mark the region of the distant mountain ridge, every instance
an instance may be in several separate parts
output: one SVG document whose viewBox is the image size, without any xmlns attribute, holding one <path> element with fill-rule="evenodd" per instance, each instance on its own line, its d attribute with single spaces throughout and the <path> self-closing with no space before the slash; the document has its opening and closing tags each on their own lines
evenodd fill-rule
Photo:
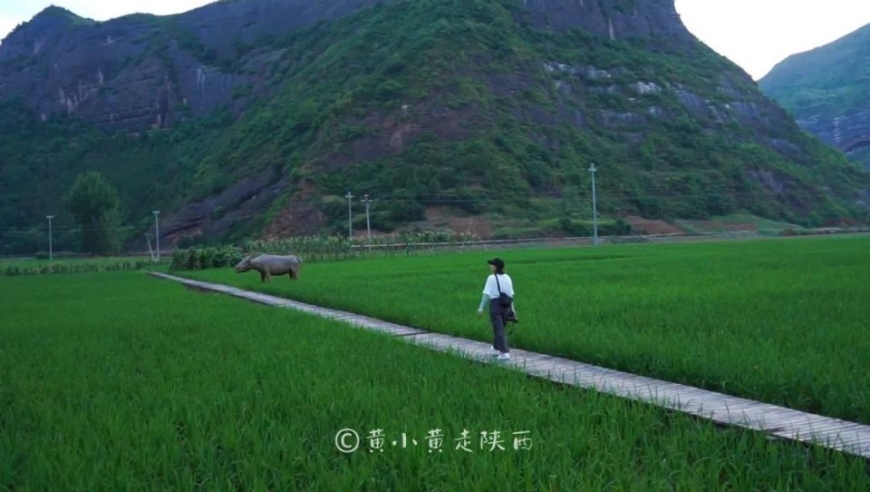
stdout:
<svg viewBox="0 0 870 492">
<path fill-rule="evenodd" d="M 380 197 L 372 211 L 372 227 L 381 232 L 416 225 L 434 226 L 430 212 L 484 223 L 506 234 L 533 228 L 539 233 L 583 234 L 588 224 L 589 162 L 600 165 L 600 211 L 604 225 L 631 214 L 651 218 L 702 218 L 739 212 L 802 223 L 824 224 L 836 219 L 865 220 L 870 202 L 870 176 L 801 130 L 783 109 L 764 96 L 745 72 L 700 43 L 682 24 L 671 0 L 355 0 L 227 0 L 174 16 L 131 15 L 101 23 L 52 6 L 12 33 L 0 47 L 0 243 L 9 251 L 32 248 L 23 238 L 51 212 L 64 221 L 62 199 L 78 172 L 97 169 L 120 191 L 130 241 L 140 241 L 155 209 L 161 209 L 161 244 L 171 244 L 187 236 L 231 240 L 243 237 L 306 234 L 347 230 L 347 191 Z M 365 219 L 356 211 L 357 230 Z"/>
<path fill-rule="evenodd" d="M 759 80 L 759 86 L 764 92 L 791 112 L 800 126 L 870 168 L 870 24 L 861 28 L 831 43 L 807 52 L 792 55 L 774 67 L 766 76 Z"/>
</svg>

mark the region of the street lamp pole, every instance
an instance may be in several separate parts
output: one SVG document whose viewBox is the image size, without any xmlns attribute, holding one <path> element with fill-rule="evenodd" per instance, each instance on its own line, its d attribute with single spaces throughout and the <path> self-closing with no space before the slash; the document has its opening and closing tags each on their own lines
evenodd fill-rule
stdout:
<svg viewBox="0 0 870 492">
<path fill-rule="evenodd" d="M 352 241 L 353 236 L 352 231 L 352 219 L 351 200 L 353 196 L 349 190 L 346 196 L 348 200 L 348 221 L 349 241 Z"/>
<path fill-rule="evenodd" d="M 597 170 L 593 162 L 589 169 L 591 174 L 592 182 L 592 191 L 593 217 L 594 239 L 594 245 L 599 245 L 598 234 L 598 224 L 597 205 L 597 201 L 595 181 L 595 174 Z"/>
<path fill-rule="evenodd" d="M 372 201 L 369 198 L 367 194 L 364 197 L 363 202 L 365 203 L 366 211 L 367 237 L 369 241 L 371 240 L 370 219 L 370 205 Z"/>
<path fill-rule="evenodd" d="M 49 248 L 50 262 L 53 261 L 53 255 L 52 234 L 52 219 L 55 217 L 50 215 L 46 216 L 48 220 L 49 224 Z"/>
<path fill-rule="evenodd" d="M 153 211 L 154 216 L 155 220 L 155 225 L 156 247 L 156 259 L 159 264 L 160 261 L 160 255 L 159 232 L 159 218 L 158 218 L 160 211 Z"/>
</svg>

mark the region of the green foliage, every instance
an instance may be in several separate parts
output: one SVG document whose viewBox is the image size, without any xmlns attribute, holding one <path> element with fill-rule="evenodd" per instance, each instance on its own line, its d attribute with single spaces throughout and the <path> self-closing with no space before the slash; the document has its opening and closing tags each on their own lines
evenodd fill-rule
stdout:
<svg viewBox="0 0 870 492">
<path fill-rule="evenodd" d="M 122 225 L 122 215 L 118 207 L 113 207 L 105 212 L 100 219 L 98 226 L 105 239 L 105 253 L 117 256 L 121 254 L 123 246 Z"/>
<path fill-rule="evenodd" d="M 393 200 L 390 204 L 390 220 L 397 222 L 411 222 L 425 219 L 425 210 L 423 206 L 415 200 L 415 192 L 419 188 L 415 187 L 398 190 L 393 196 Z"/>
<path fill-rule="evenodd" d="M 117 192 L 96 172 L 87 172 L 78 176 L 67 197 L 67 203 L 71 214 L 82 229 L 82 250 L 91 254 L 116 253 L 120 246 L 117 236 L 113 233 L 120 225 L 120 217 L 118 211 L 120 201 Z"/>
<path fill-rule="evenodd" d="M 95 172 L 87 172 L 78 176 L 67 198 L 70 211 L 75 219 L 82 224 L 87 224 L 98 221 L 106 213 L 117 208 L 120 204 L 117 192 L 105 182 L 100 174 Z"/>
<path fill-rule="evenodd" d="M 861 107 L 870 96 L 870 64 L 867 60 L 870 55 L 870 24 L 833 42 L 806 52 L 792 55 L 774 67 L 769 73 L 759 80 L 759 87 L 766 93 L 800 118 L 816 114 L 823 118 L 831 118 Z"/>
<path fill-rule="evenodd" d="M 173 130 L 146 132 L 136 137 L 122 134 L 109 135 L 72 117 L 60 117 L 43 122 L 39 121 L 17 101 L 0 102 L 0 153 L 3 171 L 0 175 L 0 249 L 6 254 L 31 254 L 37 248 L 47 248 L 47 238 L 36 246 L 22 236 L 22 232 L 38 226 L 37 234 L 44 234 L 46 215 L 56 215 L 54 248 L 79 251 L 82 233 L 70 233 L 68 227 L 75 221 L 66 208 L 65 198 L 80 173 L 87 171 L 99 173 L 107 184 L 114 188 L 125 207 L 119 210 L 121 223 L 130 230 L 122 236 L 123 241 L 153 225 L 151 210 L 167 210 L 180 206 L 188 200 L 196 164 L 208 153 L 220 131 L 232 121 L 228 113 L 222 112 L 201 120 L 182 123 Z"/>
<path fill-rule="evenodd" d="M 593 237 L 595 225 L 590 221 L 583 221 L 573 220 L 568 217 L 562 217 L 559 221 L 559 225 L 563 233 L 571 237 Z M 598 222 L 598 236 L 621 236 L 630 234 L 632 230 L 631 226 L 624 219 L 618 219 L 614 221 Z"/>
<path fill-rule="evenodd" d="M 848 35 L 828 44 L 806 52 L 792 55 L 777 65 L 766 75 L 758 81 L 759 88 L 801 121 L 829 122 L 838 117 L 860 114 L 870 99 L 870 25 L 866 25 Z M 852 158 L 870 170 L 870 151 L 852 154 Z"/>
<path fill-rule="evenodd" d="M 176 248 L 173 252 L 172 260 L 170 266 L 170 270 L 195 270 L 215 268 L 223 268 L 235 266 L 242 260 L 244 256 L 241 248 L 229 246 L 220 247 L 212 246 L 206 246 L 204 247 Z"/>
</svg>

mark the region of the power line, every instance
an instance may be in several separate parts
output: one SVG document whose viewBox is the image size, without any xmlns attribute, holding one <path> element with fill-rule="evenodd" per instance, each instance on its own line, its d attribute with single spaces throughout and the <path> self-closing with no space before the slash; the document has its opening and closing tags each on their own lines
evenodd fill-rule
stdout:
<svg viewBox="0 0 870 492">
<path fill-rule="evenodd" d="M 589 168 L 592 178 L 592 201 L 593 213 L 594 235 L 594 243 L 597 247 L 598 243 L 598 228 L 597 205 L 596 200 L 595 177 L 595 173 L 597 170 L 595 167 L 594 163 L 592 163 Z"/>
<path fill-rule="evenodd" d="M 160 260 L 160 254 L 159 237 L 160 239 L 159 230 L 159 226 L 158 217 L 160 212 L 155 210 L 153 212 L 155 220 L 155 225 L 156 247 L 156 258 L 158 263 Z"/>
<path fill-rule="evenodd" d="M 367 237 L 370 241 L 371 237 L 370 216 L 370 205 L 373 201 L 369 199 L 369 194 L 364 195 L 363 203 L 365 204 L 366 212 Z"/>
<path fill-rule="evenodd" d="M 353 235 L 352 234 L 352 217 L 351 200 L 353 196 L 350 191 L 348 191 L 346 197 L 348 201 L 348 239 L 352 239 Z"/>
<path fill-rule="evenodd" d="M 52 235 L 52 219 L 55 217 L 50 215 L 47 217 L 49 224 L 49 256 L 50 262 L 53 258 L 53 254 Z"/>
</svg>

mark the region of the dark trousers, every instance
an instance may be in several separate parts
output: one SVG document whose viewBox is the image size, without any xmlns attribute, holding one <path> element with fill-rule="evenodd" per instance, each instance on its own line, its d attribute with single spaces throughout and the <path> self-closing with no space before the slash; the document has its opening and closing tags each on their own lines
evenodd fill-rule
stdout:
<svg viewBox="0 0 870 492">
<path fill-rule="evenodd" d="M 497 300 L 492 300 L 490 303 L 490 320 L 493 328 L 494 338 L 493 347 L 500 352 L 508 353 L 509 351 L 505 329 L 507 314 L 507 308 L 498 305 Z"/>
</svg>

